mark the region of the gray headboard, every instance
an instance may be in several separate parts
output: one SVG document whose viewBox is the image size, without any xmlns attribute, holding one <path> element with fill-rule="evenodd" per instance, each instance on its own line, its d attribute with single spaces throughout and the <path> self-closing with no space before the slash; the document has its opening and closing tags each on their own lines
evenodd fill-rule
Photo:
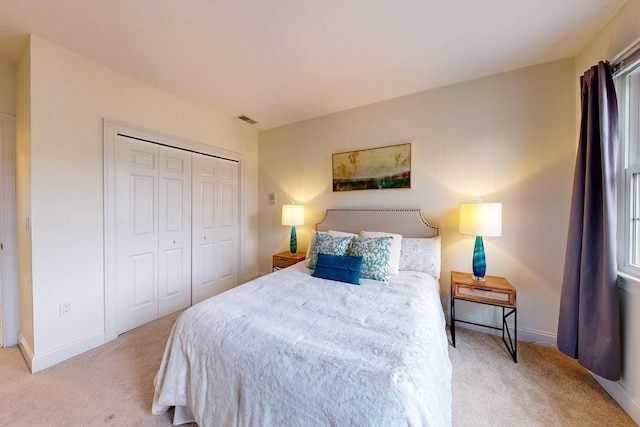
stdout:
<svg viewBox="0 0 640 427">
<path fill-rule="evenodd" d="M 336 230 L 340 231 L 358 233 L 362 231 L 379 231 L 400 234 L 405 237 L 423 238 L 439 236 L 439 228 L 429 224 L 423 217 L 419 209 L 327 209 L 325 218 L 316 225 L 316 231 Z"/>
</svg>

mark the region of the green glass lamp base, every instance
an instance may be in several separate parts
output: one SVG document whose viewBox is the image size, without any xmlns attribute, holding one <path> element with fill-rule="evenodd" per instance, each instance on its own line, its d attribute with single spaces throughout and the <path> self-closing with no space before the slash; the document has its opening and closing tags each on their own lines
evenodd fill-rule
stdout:
<svg viewBox="0 0 640 427">
<path fill-rule="evenodd" d="M 473 280 L 485 281 L 486 266 L 486 262 L 482 236 L 476 236 L 474 248 L 473 259 Z"/>
<path fill-rule="evenodd" d="M 291 227 L 290 244 L 290 252 L 294 255 L 297 251 L 297 238 L 295 225 Z"/>
</svg>

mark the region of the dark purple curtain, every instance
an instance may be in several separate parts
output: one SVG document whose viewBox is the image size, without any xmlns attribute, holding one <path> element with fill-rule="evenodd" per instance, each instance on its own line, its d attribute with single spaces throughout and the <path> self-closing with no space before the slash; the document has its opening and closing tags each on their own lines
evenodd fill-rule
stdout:
<svg viewBox="0 0 640 427">
<path fill-rule="evenodd" d="M 600 62 L 584 73 L 580 80 L 582 112 L 580 134 L 575 171 L 560 309 L 557 342 L 559 350 L 579 360 L 580 364 L 599 376 L 612 380 L 618 380 L 620 376 L 620 327 L 616 255 L 616 166 L 618 147 L 618 117 L 617 102 L 613 80 L 608 63 Z"/>
</svg>

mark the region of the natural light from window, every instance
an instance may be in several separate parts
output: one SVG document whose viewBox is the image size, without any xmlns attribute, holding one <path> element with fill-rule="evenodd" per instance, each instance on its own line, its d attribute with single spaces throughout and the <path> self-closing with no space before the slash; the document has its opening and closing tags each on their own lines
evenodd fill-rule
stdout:
<svg viewBox="0 0 640 427">
<path fill-rule="evenodd" d="M 631 184 L 632 192 L 632 202 L 633 206 L 631 222 L 631 235 L 632 239 L 631 250 L 632 248 L 631 257 L 631 263 L 633 267 L 640 268 L 640 249 L 639 251 L 640 243 L 640 196 L 640 173 L 636 172 L 632 174 Z"/>
<path fill-rule="evenodd" d="M 636 59 L 635 64 L 631 64 L 615 77 L 616 88 L 619 110 L 620 147 L 618 169 L 618 262 L 620 271 L 640 279 L 640 61 Z"/>
</svg>

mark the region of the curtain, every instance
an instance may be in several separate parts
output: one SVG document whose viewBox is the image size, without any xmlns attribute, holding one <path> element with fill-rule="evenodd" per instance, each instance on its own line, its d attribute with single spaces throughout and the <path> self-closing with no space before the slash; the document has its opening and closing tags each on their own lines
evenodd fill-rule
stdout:
<svg viewBox="0 0 640 427">
<path fill-rule="evenodd" d="M 617 102 L 613 80 L 608 63 L 600 62 L 584 73 L 580 80 L 582 109 L 580 133 L 574 179 L 560 308 L 557 340 L 558 348 L 597 375 L 614 381 L 620 378 L 620 326 L 616 255 L 616 166 L 618 147 L 618 117 Z"/>
</svg>

